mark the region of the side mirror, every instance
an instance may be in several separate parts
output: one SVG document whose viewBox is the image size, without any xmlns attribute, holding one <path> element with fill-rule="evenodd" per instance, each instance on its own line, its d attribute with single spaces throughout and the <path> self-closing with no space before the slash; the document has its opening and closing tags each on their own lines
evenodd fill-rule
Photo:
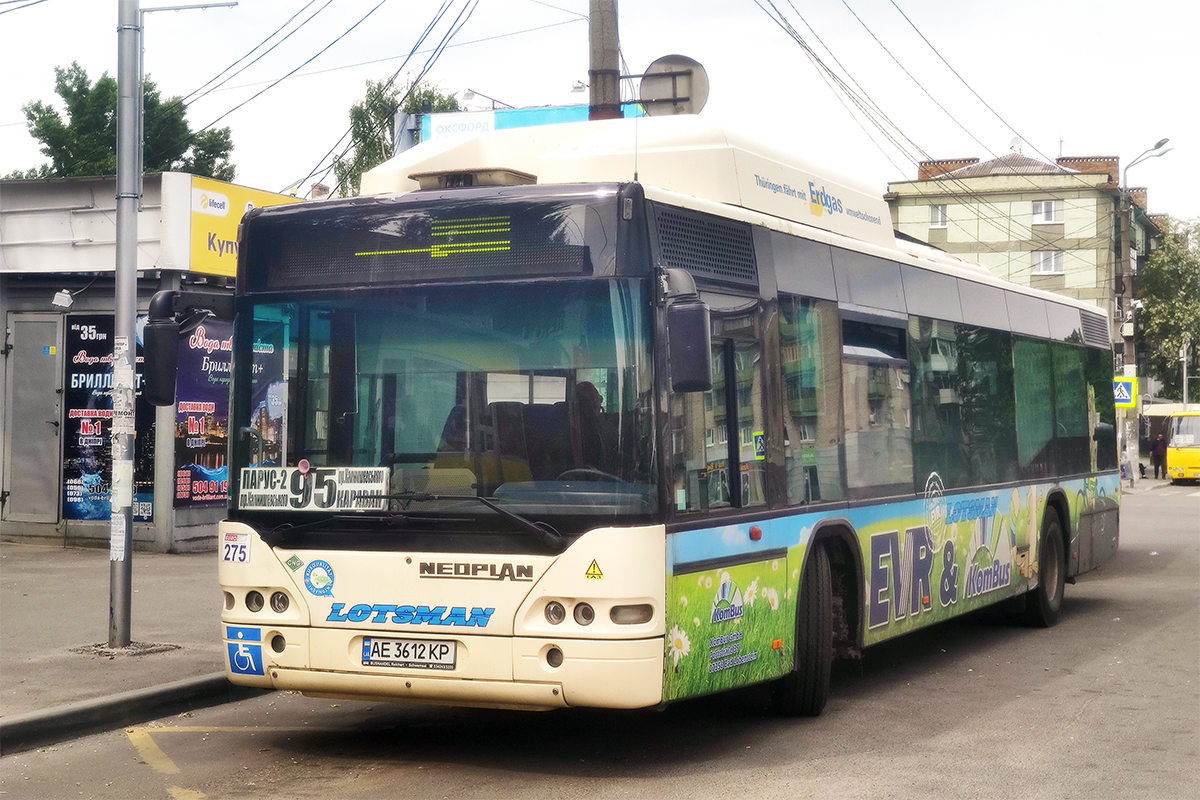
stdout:
<svg viewBox="0 0 1200 800">
<path fill-rule="evenodd" d="M 144 383 L 142 396 L 155 406 L 173 406 L 175 401 L 180 324 L 175 320 L 173 306 L 177 293 L 169 290 L 164 290 L 155 294 L 151 301 L 147 320 L 143 333 Z"/>
<path fill-rule="evenodd" d="M 669 362 L 673 392 L 709 392 L 713 385 L 711 347 L 710 308 L 698 297 L 678 299 L 667 308 Z"/>
</svg>

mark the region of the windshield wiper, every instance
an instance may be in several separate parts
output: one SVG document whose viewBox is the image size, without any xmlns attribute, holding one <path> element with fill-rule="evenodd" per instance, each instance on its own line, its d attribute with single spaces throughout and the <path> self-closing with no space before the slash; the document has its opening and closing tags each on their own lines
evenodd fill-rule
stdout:
<svg viewBox="0 0 1200 800">
<path fill-rule="evenodd" d="M 337 514 L 332 514 L 324 517 L 299 524 L 284 523 L 275 527 L 268 531 L 261 534 L 263 540 L 273 547 L 283 542 L 287 536 L 322 527 L 335 522 L 351 522 L 360 523 L 366 521 L 377 521 L 391 523 L 401 523 L 406 522 L 411 518 L 407 515 L 401 514 L 392 514 L 385 517 L 370 517 L 357 515 Z"/>
<path fill-rule="evenodd" d="M 383 499 L 417 502 L 448 500 L 475 500 L 488 507 L 523 531 L 528 533 L 549 549 L 560 549 L 563 542 L 561 534 L 554 528 L 545 522 L 532 520 L 500 506 L 488 498 L 478 495 L 449 495 L 424 492 L 406 492 L 397 494 L 377 495 Z"/>
</svg>

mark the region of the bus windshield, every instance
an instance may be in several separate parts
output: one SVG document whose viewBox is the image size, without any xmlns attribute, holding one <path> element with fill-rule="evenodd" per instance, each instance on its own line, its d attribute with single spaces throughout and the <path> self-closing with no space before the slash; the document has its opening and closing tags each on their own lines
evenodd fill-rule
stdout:
<svg viewBox="0 0 1200 800">
<path fill-rule="evenodd" d="M 1200 447 L 1200 415 L 1175 416 L 1170 420 L 1169 433 L 1169 446 L 1173 448 L 1189 448 Z"/>
<path fill-rule="evenodd" d="M 653 480 L 649 305 L 643 280 L 584 281 L 478 285 L 341 293 L 260 303 L 240 315 L 237 359 L 251 367 L 235 374 L 237 429 L 231 474 L 240 477 L 232 508 L 301 524 L 315 512 L 496 518 L 491 505 L 472 500 L 479 496 L 536 519 L 553 518 L 562 529 L 595 527 L 600 518 L 629 520 L 652 514 L 657 504 Z"/>
</svg>

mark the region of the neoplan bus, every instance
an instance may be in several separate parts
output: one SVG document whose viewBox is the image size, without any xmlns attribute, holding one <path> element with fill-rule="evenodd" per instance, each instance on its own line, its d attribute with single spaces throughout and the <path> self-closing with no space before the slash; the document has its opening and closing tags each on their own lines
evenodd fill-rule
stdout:
<svg viewBox="0 0 1200 800">
<path fill-rule="evenodd" d="M 1056 623 L 1066 584 L 1110 558 L 1117 548 L 1119 494 L 1108 324 L 1092 306 L 998 281 L 979 266 L 894 237 L 883 199 L 691 117 L 581 123 L 422 144 L 363 177 L 365 197 L 253 210 L 242 223 L 234 317 L 228 518 L 218 528 L 227 671 L 232 682 L 322 696 L 532 709 L 584 706 L 637 708 L 768 681 L 782 713 L 816 715 L 826 703 L 832 659 L 990 604 L 1012 600 L 1036 626 Z M 175 380 L 167 357 L 180 335 L 175 315 L 209 302 L 183 292 L 158 296 L 147 331 L 150 396 L 172 403 Z"/>
</svg>

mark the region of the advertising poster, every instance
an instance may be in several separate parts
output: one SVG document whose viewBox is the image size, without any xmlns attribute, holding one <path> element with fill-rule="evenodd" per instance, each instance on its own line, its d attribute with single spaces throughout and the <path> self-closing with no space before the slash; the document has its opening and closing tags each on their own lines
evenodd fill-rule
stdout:
<svg viewBox="0 0 1200 800">
<path fill-rule="evenodd" d="M 285 357 L 287 336 L 287 322 L 282 320 L 256 320 L 253 354 L 251 397 L 251 427 L 257 439 L 257 452 L 251 452 L 250 464 L 262 466 L 281 466 L 286 464 L 287 396 L 288 392 Z"/>
<path fill-rule="evenodd" d="M 113 418 L 112 379 L 114 321 L 112 315 L 69 315 L 64 336 L 66 373 L 64 387 L 63 517 L 72 520 L 102 520 L 111 518 L 111 425 Z M 140 317 L 137 324 L 134 472 L 133 514 L 135 521 L 151 521 L 153 514 L 154 408 L 141 397 L 142 378 L 141 333 L 146 318 Z"/>
<path fill-rule="evenodd" d="M 175 431 L 175 507 L 225 506 L 228 495 L 227 437 L 232 338 L 232 323 L 209 318 L 190 332 L 181 336 L 178 359 L 177 400 Z"/>
</svg>

